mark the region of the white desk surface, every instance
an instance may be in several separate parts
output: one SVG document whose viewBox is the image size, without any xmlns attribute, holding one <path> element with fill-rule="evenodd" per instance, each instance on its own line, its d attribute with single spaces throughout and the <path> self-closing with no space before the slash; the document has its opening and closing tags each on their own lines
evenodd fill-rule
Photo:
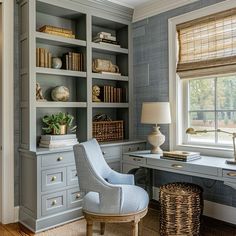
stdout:
<svg viewBox="0 0 236 236">
<path fill-rule="evenodd" d="M 232 158 L 226 158 L 207 156 L 201 156 L 201 159 L 199 159 L 187 162 L 172 160 L 165 159 L 161 159 L 159 154 L 152 154 L 151 155 L 150 150 L 143 150 L 145 151 L 131 152 L 125 154 L 131 156 L 136 157 L 150 159 L 157 159 L 164 162 L 169 162 L 174 163 L 172 162 L 179 163 L 183 163 L 189 165 L 196 165 L 208 167 L 214 167 L 224 169 L 232 170 L 236 170 L 236 165 L 228 164 L 226 164 L 226 160 L 232 160 Z"/>
</svg>

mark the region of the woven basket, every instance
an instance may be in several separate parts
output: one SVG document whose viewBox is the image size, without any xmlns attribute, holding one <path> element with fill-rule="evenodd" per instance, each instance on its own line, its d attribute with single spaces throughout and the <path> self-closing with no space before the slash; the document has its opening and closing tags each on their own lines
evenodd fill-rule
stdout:
<svg viewBox="0 0 236 236">
<path fill-rule="evenodd" d="M 98 122 L 93 122 L 93 137 L 97 139 L 98 142 L 113 141 L 118 140 L 122 140 L 124 137 L 123 125 L 123 121 L 100 121 Z"/>
<path fill-rule="evenodd" d="M 160 223 L 160 236 L 198 236 L 200 233 L 200 220 L 203 208 L 202 192 L 202 188 L 198 185 L 186 183 L 172 183 L 161 186 L 160 191 L 160 204 L 161 208 Z"/>
</svg>

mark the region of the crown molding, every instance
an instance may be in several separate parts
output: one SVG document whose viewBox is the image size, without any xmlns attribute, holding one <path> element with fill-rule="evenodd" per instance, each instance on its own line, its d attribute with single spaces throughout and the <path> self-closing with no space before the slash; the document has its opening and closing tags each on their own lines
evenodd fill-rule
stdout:
<svg viewBox="0 0 236 236">
<path fill-rule="evenodd" d="M 136 22 L 152 16 L 157 15 L 163 12 L 164 12 L 183 6 L 200 0 L 164 0 L 166 1 L 160 0 L 154 0 L 147 3 L 140 5 L 134 9 L 133 22 Z"/>
</svg>

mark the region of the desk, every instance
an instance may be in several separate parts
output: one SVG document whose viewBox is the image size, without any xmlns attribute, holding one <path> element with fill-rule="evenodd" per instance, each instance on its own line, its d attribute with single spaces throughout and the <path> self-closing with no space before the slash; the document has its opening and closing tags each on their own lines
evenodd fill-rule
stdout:
<svg viewBox="0 0 236 236">
<path fill-rule="evenodd" d="M 184 162 L 164 159 L 160 159 L 160 155 L 156 154 L 150 154 L 150 151 L 140 151 L 136 152 L 125 153 L 122 158 L 122 169 L 125 174 L 128 170 L 132 168 L 143 167 L 176 173 L 187 175 L 200 177 L 222 181 L 224 182 L 224 184 L 233 188 L 236 189 L 236 165 L 229 165 L 224 162 L 228 159 L 218 157 L 202 156 L 201 159 L 196 160 L 189 162 Z"/>
</svg>

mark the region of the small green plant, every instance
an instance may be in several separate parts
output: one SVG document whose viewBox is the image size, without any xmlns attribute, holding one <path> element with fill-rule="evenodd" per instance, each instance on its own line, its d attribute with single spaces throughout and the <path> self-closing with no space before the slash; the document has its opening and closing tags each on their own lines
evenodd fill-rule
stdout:
<svg viewBox="0 0 236 236">
<path fill-rule="evenodd" d="M 43 124 L 44 122 L 45 127 L 41 128 L 48 134 L 61 134 L 61 126 L 66 126 L 67 129 L 70 129 L 71 132 L 76 132 L 76 126 L 71 126 L 73 125 L 74 117 L 71 115 L 67 113 L 59 112 L 60 113 L 49 115 L 45 115 L 42 119 Z"/>
</svg>

